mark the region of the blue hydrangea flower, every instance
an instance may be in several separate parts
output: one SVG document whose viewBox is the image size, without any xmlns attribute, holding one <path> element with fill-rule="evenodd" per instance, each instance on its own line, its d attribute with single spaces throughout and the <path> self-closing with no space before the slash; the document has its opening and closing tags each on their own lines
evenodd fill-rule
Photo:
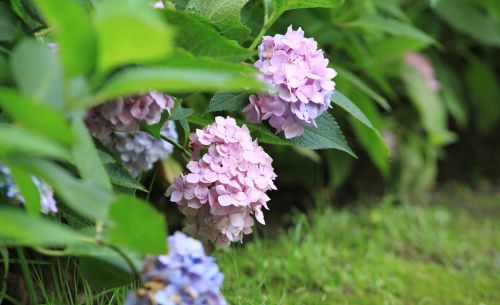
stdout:
<svg viewBox="0 0 500 305">
<path fill-rule="evenodd" d="M 103 143 L 120 158 L 123 163 L 132 175 L 138 176 L 140 172 L 150 170 L 155 162 L 159 160 L 163 160 L 173 152 L 173 145 L 163 140 L 158 140 L 146 132 L 140 131 L 131 131 L 127 132 L 114 132 L 106 137 L 102 138 Z M 168 121 L 161 130 L 161 134 L 172 139 L 177 142 L 178 136 L 173 121 Z"/>
<path fill-rule="evenodd" d="M 145 271 L 142 279 L 144 288 L 140 289 L 137 294 L 132 294 L 127 298 L 126 305 L 142 305 L 147 304 L 170 305 L 228 305 L 220 292 L 220 290 L 223 280 L 223 276 L 215 262 L 214 257 L 206 256 L 201 242 L 187 236 L 181 232 L 177 232 L 168 238 L 169 248 L 169 254 L 155 257 L 150 257 L 146 260 L 145 267 Z"/>
<path fill-rule="evenodd" d="M 18 203 L 24 204 L 25 201 L 13 179 L 9 168 L 5 166 L 0 164 L 0 193 L 3 194 L 13 202 Z M 32 180 L 38 190 L 40 197 L 40 203 L 41 209 L 43 213 L 56 212 L 58 211 L 52 188 L 46 183 L 44 181 L 32 176 Z"/>
</svg>

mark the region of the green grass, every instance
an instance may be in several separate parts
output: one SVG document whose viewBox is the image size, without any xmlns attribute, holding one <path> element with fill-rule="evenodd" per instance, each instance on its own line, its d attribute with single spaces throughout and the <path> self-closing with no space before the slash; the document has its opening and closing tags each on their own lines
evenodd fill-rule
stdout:
<svg viewBox="0 0 500 305">
<path fill-rule="evenodd" d="M 500 226 L 497 218 L 475 214 L 450 202 L 442 202 L 437 206 L 395 206 L 386 202 L 371 208 L 361 208 L 350 210 L 336 210 L 326 207 L 319 207 L 308 217 L 298 214 L 295 218 L 295 225 L 286 231 L 268 234 L 265 238 L 257 238 L 241 246 L 231 248 L 217 253 L 219 264 L 225 274 L 224 293 L 230 304 L 237 305 L 281 304 L 286 305 L 343 304 L 394 304 L 443 305 L 447 304 L 500 305 Z M 500 209 L 500 198 L 480 199 L 493 207 Z"/>
</svg>

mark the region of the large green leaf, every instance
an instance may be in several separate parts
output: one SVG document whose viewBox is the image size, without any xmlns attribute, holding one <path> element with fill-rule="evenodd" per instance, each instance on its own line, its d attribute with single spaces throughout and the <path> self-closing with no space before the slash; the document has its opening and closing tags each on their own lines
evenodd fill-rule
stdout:
<svg viewBox="0 0 500 305">
<path fill-rule="evenodd" d="M 59 143 L 46 138 L 34 133 L 11 126 L 0 124 L 0 153 L 22 153 L 34 156 L 50 157 L 65 160 L 71 160 L 72 158 L 68 149 Z"/>
<path fill-rule="evenodd" d="M 367 117 L 366 116 L 358 107 L 358 106 L 340 92 L 337 89 L 332 96 L 331 101 L 335 104 L 339 106 L 343 109 L 366 126 L 378 132 Z"/>
<path fill-rule="evenodd" d="M 134 280 L 132 271 L 125 260 L 125 259 L 115 253 L 110 253 L 106 256 L 84 256 L 79 259 L 79 270 L 85 279 L 94 287 L 100 289 L 106 289 L 118 287 L 126 285 L 130 283 Z"/>
<path fill-rule="evenodd" d="M 211 99 L 208 107 L 207 112 L 224 111 L 239 111 L 243 109 L 249 102 L 248 97 L 249 99 L 249 94 L 244 92 L 216 92 L 214 96 Z"/>
<path fill-rule="evenodd" d="M 19 124 L 32 131 L 66 144 L 72 144 L 74 139 L 71 131 L 65 119 L 60 113 L 49 107 L 43 104 L 37 103 L 21 95 L 16 91 L 5 88 L 0 88 L 0 106 Z"/>
<path fill-rule="evenodd" d="M 236 41 L 230 40 L 220 34 L 205 21 L 200 17 L 195 15 L 174 11 L 165 11 L 166 16 L 169 23 L 184 29 L 183 34 L 177 35 L 176 39 L 177 45 L 184 48 L 197 56 L 201 56 L 210 57 L 222 60 L 233 61 L 241 61 L 253 55 L 254 51 L 241 47 Z"/>
<path fill-rule="evenodd" d="M 77 167 L 83 179 L 89 181 L 108 189 L 111 190 L 111 184 L 105 168 L 104 167 L 100 159 L 91 136 L 83 121 L 82 115 L 77 115 L 72 120 L 72 124 L 71 124 L 74 135 L 76 139 L 76 143 L 72 147 L 73 156 Z"/>
<path fill-rule="evenodd" d="M 316 120 L 318 127 L 310 126 L 305 127 L 303 135 L 299 137 L 288 140 L 293 144 L 313 149 L 335 149 L 343 151 L 355 157 L 356 156 L 347 143 L 336 121 L 327 111 L 322 114 Z"/>
<path fill-rule="evenodd" d="M 84 8 L 78 4 L 76 0 L 67 0 L 63 1 L 55 0 L 34 0 L 35 3 L 42 14 L 47 21 L 54 30 L 60 50 L 64 69 L 67 75 L 71 77 L 89 72 L 94 66 L 96 51 L 96 41 L 91 23 L 85 12 Z"/>
<path fill-rule="evenodd" d="M 154 9 L 148 6 L 147 2 L 137 1 L 128 1 L 106 0 L 101 2 L 97 9 L 96 29 L 98 40 L 98 68 L 103 72 L 121 65 L 129 64 L 146 63 L 165 56 L 172 50 L 172 42 L 173 34 L 171 30 Z"/>
<path fill-rule="evenodd" d="M 109 211 L 110 227 L 108 237 L 108 242 L 115 245 L 120 246 L 146 254 L 162 254 L 166 253 L 166 226 L 165 217 L 145 202 L 134 197 L 123 195 L 118 198 L 112 204 Z"/>
<path fill-rule="evenodd" d="M 47 183 L 53 187 L 57 195 L 64 200 L 64 203 L 79 214 L 91 220 L 106 220 L 109 206 L 114 198 L 114 194 L 101 186 L 91 181 L 84 181 L 76 178 L 58 166 L 50 162 L 41 160 L 31 160 L 22 159 L 14 161 L 21 166 L 28 169 L 38 177 L 43 178 Z"/>
<path fill-rule="evenodd" d="M 191 12 L 204 17 L 217 27 L 221 34 L 231 39 L 242 41 L 246 40 L 250 34 L 250 29 L 241 23 L 241 11 L 243 7 L 249 0 L 190 0 L 186 8 L 186 11 Z"/>
<path fill-rule="evenodd" d="M 83 242 L 84 236 L 75 232 L 69 227 L 48 220 L 44 218 L 34 217 L 29 215 L 18 209 L 8 208 L 2 208 L 0 211 L 0 246 L 36 246 L 40 245 L 47 246 L 59 246 Z"/>
<path fill-rule="evenodd" d="M 64 102 L 62 80 L 60 66 L 57 56 L 47 47 L 33 39 L 25 39 L 14 48 L 10 60 L 12 73 L 17 84 L 21 91 L 27 96 L 37 101 L 42 101 L 56 108 L 61 108 Z"/>
<path fill-rule="evenodd" d="M 442 18 L 455 29 L 460 32 L 464 33 L 485 44 L 500 47 L 500 20 L 492 14 L 487 14 L 487 11 L 483 12 L 475 5 L 480 3 L 482 1 L 479 1 L 472 3 L 461 0 L 438 0 L 434 8 L 438 15 Z"/>
</svg>

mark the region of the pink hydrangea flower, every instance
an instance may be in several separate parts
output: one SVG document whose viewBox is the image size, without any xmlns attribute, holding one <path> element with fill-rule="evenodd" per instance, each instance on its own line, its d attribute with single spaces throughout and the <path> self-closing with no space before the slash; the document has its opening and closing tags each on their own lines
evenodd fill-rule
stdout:
<svg viewBox="0 0 500 305">
<path fill-rule="evenodd" d="M 86 119 L 87 126 L 92 133 L 97 134 L 103 137 L 108 135 L 113 131 L 128 131 L 137 130 L 141 122 L 151 125 L 159 122 L 163 111 L 172 109 L 175 103 L 174 98 L 168 95 L 152 91 L 142 95 L 117 99 L 92 108 L 87 112 Z"/>
<path fill-rule="evenodd" d="M 409 52 L 405 54 L 404 59 L 407 65 L 417 70 L 422 76 L 431 90 L 437 92 L 440 88 L 440 83 L 436 78 L 434 69 L 432 64 L 427 57 L 420 53 L 414 52 Z"/>
<path fill-rule="evenodd" d="M 285 35 L 264 36 L 262 43 L 259 47 L 259 60 L 254 64 L 260 71 L 263 78 L 270 83 L 272 88 L 270 92 L 250 96 L 250 104 L 244 109 L 249 120 L 260 123 L 264 120 L 269 120 L 269 124 L 279 132 L 283 131 L 286 138 L 298 137 L 303 133 L 304 125 L 311 125 L 316 126 L 315 119 L 330 107 L 330 98 L 335 88 L 335 84 L 332 80 L 337 74 L 335 70 L 328 67 L 328 60 L 324 56 L 323 51 L 317 49 L 317 42 L 311 38 L 304 38 L 304 31 L 300 28 L 296 31 L 290 26 Z"/>
<path fill-rule="evenodd" d="M 181 212 L 188 217 L 189 230 L 201 239 L 214 241 L 220 246 L 225 246 L 234 241 L 241 241 L 244 234 L 250 234 L 254 223 L 253 218 L 265 225 L 262 208 L 268 208 L 267 203 L 270 199 L 266 194 L 267 190 L 276 189 L 273 181 L 277 177 L 272 166 L 272 159 L 257 142 L 252 140 L 248 128 L 244 125 L 240 128 L 232 117 L 216 117 L 214 123 L 192 133 L 190 137 L 190 143 L 193 148 L 193 158 L 187 165 L 187 172 L 175 178 L 173 184 L 167 189 L 166 194 L 172 202 L 177 203 Z"/>
</svg>

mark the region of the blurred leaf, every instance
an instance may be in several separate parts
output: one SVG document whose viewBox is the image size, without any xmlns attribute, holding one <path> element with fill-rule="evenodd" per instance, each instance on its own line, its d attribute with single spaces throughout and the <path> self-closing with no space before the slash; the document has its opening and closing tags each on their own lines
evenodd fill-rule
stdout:
<svg viewBox="0 0 500 305">
<path fill-rule="evenodd" d="M 326 154 L 326 162 L 330 178 L 329 185 L 335 188 L 340 188 L 346 181 L 349 177 L 352 171 L 353 164 L 355 160 L 348 155 L 342 152 L 334 150 L 329 150 Z"/>
<path fill-rule="evenodd" d="M 0 246 L 35 246 L 39 245 L 48 246 L 59 246 L 76 243 L 81 243 L 83 240 L 83 236 L 73 231 L 70 227 L 50 221 L 44 218 L 34 217 L 29 215 L 18 209 L 10 208 L 0 208 Z"/>
<path fill-rule="evenodd" d="M 121 65 L 129 64 L 146 63 L 165 56 L 172 50 L 172 40 L 173 36 L 172 32 L 156 11 L 145 2 L 129 1 L 106 0 L 101 2 L 97 8 L 96 30 L 98 38 L 98 66 L 100 71 L 104 72 Z"/>
<path fill-rule="evenodd" d="M 247 88 L 257 90 L 264 87 L 262 83 L 257 80 L 253 74 L 242 74 L 238 65 L 234 65 L 232 71 L 228 71 L 225 67 L 218 67 L 215 61 L 211 68 L 205 67 L 200 68 L 196 67 L 196 62 L 192 66 L 179 68 L 159 67 L 134 67 L 125 69 L 115 74 L 96 95 L 92 101 L 86 102 L 89 106 L 118 97 L 135 94 L 141 92 L 152 90 L 156 90 L 165 91 L 171 93 L 176 93 L 196 91 L 216 91 L 221 89 L 230 90 L 244 89 Z"/>
<path fill-rule="evenodd" d="M 161 166 L 163 176 L 170 184 L 174 182 L 175 177 L 177 177 L 182 174 L 183 170 L 182 166 L 170 155 L 168 158 L 162 161 L 162 168 Z"/>
<path fill-rule="evenodd" d="M 83 115 L 75 115 L 71 123 L 73 134 L 75 135 L 76 141 L 72 148 L 73 155 L 76 165 L 83 180 L 91 181 L 96 184 L 105 188 L 111 190 L 111 184 L 106 171 L 100 159 L 91 136 L 83 121 Z"/>
<path fill-rule="evenodd" d="M 372 129 L 376 132 L 378 131 L 372 124 L 362 111 L 349 99 L 336 89 L 331 98 L 331 101 L 343 109 L 366 126 Z"/>
<path fill-rule="evenodd" d="M 9 165 L 9 169 L 11 170 L 12 176 L 18 188 L 24 199 L 27 212 L 31 215 L 40 215 L 41 204 L 40 203 L 40 195 L 38 189 L 33 182 L 31 175 L 26 171 L 20 167 L 16 166 Z"/>
<path fill-rule="evenodd" d="M 77 179 L 58 166 L 50 162 L 41 160 L 34 160 L 20 159 L 14 162 L 28 169 L 38 177 L 43 178 L 47 183 L 53 187 L 57 195 L 63 199 L 65 204 L 73 210 L 86 218 L 93 220 L 103 220 L 107 219 L 108 208 L 114 197 L 112 193 L 101 186 L 96 184 L 91 181 L 85 181 Z"/>
<path fill-rule="evenodd" d="M 33 39 L 25 39 L 16 46 L 12 53 L 10 60 L 11 67 L 14 78 L 19 88 L 26 96 L 38 101 L 42 101 L 56 108 L 61 108 L 64 104 L 62 80 L 59 62 L 57 56 L 47 47 Z"/>
<path fill-rule="evenodd" d="M 190 0 L 186 8 L 186 12 L 191 12 L 204 17 L 217 27 L 221 34 L 231 39 L 240 41 L 244 41 L 250 36 L 250 29 L 241 23 L 241 10 L 248 1 L 249 0 Z"/>
<path fill-rule="evenodd" d="M 211 98 L 210 103 L 206 112 L 227 111 L 239 111 L 243 109 L 249 102 L 248 98 L 250 94 L 242 92 L 216 92 L 214 96 Z"/>
<path fill-rule="evenodd" d="M 199 16 L 173 11 L 165 11 L 166 16 L 169 23 L 180 28 L 189 29 L 184 31 L 181 35 L 177 35 L 176 39 L 177 45 L 184 48 L 197 56 L 204 56 L 222 60 L 233 61 L 240 61 L 248 58 L 254 54 L 254 51 L 241 47 L 236 41 L 230 40 L 221 35 Z"/>
<path fill-rule="evenodd" d="M 317 127 L 311 126 L 305 126 L 303 135 L 289 140 L 293 144 L 313 149 L 335 149 L 343 151 L 354 157 L 357 157 L 349 147 L 336 121 L 326 110 L 325 112 L 316 119 Z"/>
<path fill-rule="evenodd" d="M 343 4 L 345 0 L 272 0 L 272 6 L 273 12 L 277 12 L 279 15 L 284 12 L 288 10 L 298 9 L 319 7 L 326 8 L 334 8 Z"/>
<path fill-rule="evenodd" d="M 432 37 L 413 26 L 403 22 L 374 15 L 369 15 L 357 20 L 350 23 L 351 26 L 360 27 L 368 31 L 380 31 L 388 33 L 395 36 L 406 36 L 414 38 L 420 40 L 422 43 L 429 44 L 437 43 Z"/>
<path fill-rule="evenodd" d="M 79 271 L 92 287 L 103 289 L 107 289 L 114 288 L 126 285 L 130 283 L 134 280 L 132 271 L 125 260 L 122 257 L 115 253 L 110 253 L 105 256 L 85 256 L 79 258 Z"/>
<path fill-rule="evenodd" d="M 446 65 L 437 60 L 436 64 L 437 76 L 439 80 L 440 84 L 440 91 L 442 99 L 447 109 L 450 114 L 455 120 L 460 127 L 465 127 L 467 123 L 468 115 L 468 110 L 465 105 L 462 92 L 462 86 L 454 71 Z"/>
<path fill-rule="evenodd" d="M 344 79 L 362 91 L 369 96 L 374 100 L 381 106 L 386 110 L 390 110 L 391 108 L 389 104 L 385 98 L 381 96 L 369 87 L 364 81 L 359 78 L 354 74 L 347 70 L 342 68 L 336 67 L 337 72 L 339 73 L 339 77 Z"/>
<path fill-rule="evenodd" d="M 7 82 L 11 80 L 10 69 L 8 60 L 6 56 L 2 54 L 0 54 L 0 84 Z"/>
<path fill-rule="evenodd" d="M 484 13 L 480 9 L 475 6 L 476 2 L 472 3 L 468 3 L 462 0 L 439 0 L 434 8 L 438 15 L 457 31 L 464 33 L 481 42 L 482 43 L 498 47 L 500 47 L 500 20 Z"/>
<path fill-rule="evenodd" d="M 432 143 L 436 145 L 446 145 L 454 140 L 454 135 L 447 130 L 447 115 L 442 101 L 436 92 L 432 90 L 422 75 L 415 69 L 408 66 L 403 67 L 403 78 L 411 100 L 420 114 L 422 125 L 429 135 Z"/>
<path fill-rule="evenodd" d="M 477 59 L 473 58 L 469 61 L 466 71 L 465 78 L 469 93 L 470 98 L 475 111 L 474 110 L 475 121 L 480 131 L 486 132 L 498 122 L 500 118 L 500 109 L 499 105 L 500 97 L 500 82 L 496 76 L 495 73 L 488 65 Z"/>
<path fill-rule="evenodd" d="M 34 0 L 37 7 L 53 29 L 59 45 L 63 64 L 67 76 L 71 77 L 89 72 L 94 66 L 96 54 L 96 41 L 92 27 L 83 7 L 74 0 L 67 0 L 63 1 L 55 0 Z"/>
<path fill-rule="evenodd" d="M 10 126 L 0 124 L 0 153 L 23 153 L 34 156 L 38 156 L 51 157 L 63 160 L 71 160 L 71 155 L 68 149 L 58 143 L 33 133 Z"/>
<path fill-rule="evenodd" d="M 64 117 L 59 113 L 53 109 L 43 104 L 37 103 L 21 95 L 17 92 L 6 88 L 0 88 L 0 105 L 17 123 L 29 129 L 34 132 L 51 138 L 65 144 L 72 144 L 74 140 L 73 135 Z"/>
<path fill-rule="evenodd" d="M 164 217 L 146 202 L 140 200 L 134 197 L 123 195 L 118 198 L 110 207 L 109 216 L 111 223 L 108 238 L 109 243 L 131 249 L 146 254 L 162 254 L 166 253 L 166 223 Z"/>
<path fill-rule="evenodd" d="M 12 15 L 11 11 L 7 5 L 3 3 L 0 3 L 0 42 L 10 41 L 14 39 L 16 35 L 17 30 L 15 17 Z"/>
<path fill-rule="evenodd" d="M 416 38 L 408 36 L 390 36 L 378 41 L 371 46 L 371 51 L 373 58 L 394 58 L 399 60 L 402 55 L 407 52 L 422 49 L 428 45 L 428 43 Z"/>
</svg>

